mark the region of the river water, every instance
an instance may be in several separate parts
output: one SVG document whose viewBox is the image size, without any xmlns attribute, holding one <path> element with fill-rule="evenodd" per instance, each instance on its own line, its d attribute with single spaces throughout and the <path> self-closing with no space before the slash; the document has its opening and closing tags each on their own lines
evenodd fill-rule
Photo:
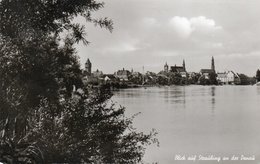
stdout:
<svg viewBox="0 0 260 164">
<path fill-rule="evenodd" d="M 145 163 L 155 163 L 166 164 L 179 163 L 183 164 L 196 163 L 214 164 L 214 163 L 237 164 L 260 164 L 260 87 L 252 86 L 170 86 L 168 87 L 155 87 L 126 89 L 115 92 L 112 100 L 121 105 L 126 107 L 126 115 L 129 117 L 136 113 L 141 112 L 134 120 L 134 126 L 138 131 L 142 131 L 148 133 L 152 128 L 156 129 L 158 133 L 157 137 L 160 143 L 159 148 L 155 145 L 148 146 L 144 158 Z M 241 160 L 241 155 L 252 158 L 249 160 Z M 187 158 L 196 155 L 195 161 L 189 160 Z M 177 160 L 178 155 L 186 160 Z M 227 161 L 223 161 L 223 157 L 229 157 Z M 198 159 L 202 156 L 209 160 Z M 231 161 L 232 156 L 239 158 Z M 216 159 L 221 158 L 219 162 Z"/>
</svg>

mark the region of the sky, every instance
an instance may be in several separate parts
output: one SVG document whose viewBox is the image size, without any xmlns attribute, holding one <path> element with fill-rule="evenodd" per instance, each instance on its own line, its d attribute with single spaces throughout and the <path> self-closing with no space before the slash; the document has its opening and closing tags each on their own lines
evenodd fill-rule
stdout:
<svg viewBox="0 0 260 164">
<path fill-rule="evenodd" d="M 152 71 L 157 73 L 162 70 L 166 62 L 170 65 L 181 65 L 184 58 L 186 63 L 186 68 L 188 72 L 198 72 L 203 68 L 210 68 L 211 64 L 211 57 L 214 56 L 215 60 L 216 71 L 219 72 L 230 70 L 240 73 L 244 73 L 251 76 L 255 75 L 257 69 L 260 68 L 260 12 L 259 8 L 260 4 L 260 0 L 103 0 L 105 4 L 104 8 L 94 13 L 93 16 L 98 18 L 107 17 L 113 20 L 114 25 L 114 29 L 112 33 L 105 29 L 102 29 L 91 24 L 86 24 L 87 30 L 87 38 L 91 43 L 86 46 L 79 44 L 76 47 L 83 68 L 88 57 L 92 63 L 93 70 L 99 69 L 106 73 L 113 73 L 117 70 L 123 68 L 142 72 L 143 65 L 146 71 Z M 77 21 L 83 23 L 85 19 L 77 18 Z"/>
</svg>

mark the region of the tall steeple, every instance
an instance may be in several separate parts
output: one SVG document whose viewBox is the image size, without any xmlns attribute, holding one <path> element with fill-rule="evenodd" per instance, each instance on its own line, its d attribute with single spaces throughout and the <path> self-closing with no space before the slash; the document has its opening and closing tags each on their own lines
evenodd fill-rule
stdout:
<svg viewBox="0 0 260 164">
<path fill-rule="evenodd" d="M 168 72 L 169 68 L 169 67 L 166 61 L 166 64 L 164 66 L 164 71 L 167 72 Z"/>
<path fill-rule="evenodd" d="M 183 60 L 183 67 L 184 71 L 186 71 L 185 60 Z"/>
<path fill-rule="evenodd" d="M 212 55 L 211 67 L 211 71 L 212 69 L 215 73 L 215 68 L 214 57 Z"/>
<path fill-rule="evenodd" d="M 91 75 L 92 64 L 88 58 L 85 64 L 85 70 L 88 75 Z"/>
</svg>

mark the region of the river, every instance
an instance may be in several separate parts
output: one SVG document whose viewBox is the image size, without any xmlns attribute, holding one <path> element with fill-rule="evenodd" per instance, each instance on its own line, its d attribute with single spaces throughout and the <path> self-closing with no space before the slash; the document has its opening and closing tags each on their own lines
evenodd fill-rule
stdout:
<svg viewBox="0 0 260 164">
<path fill-rule="evenodd" d="M 129 117 L 136 113 L 141 112 L 134 120 L 134 126 L 138 131 L 142 131 L 148 133 L 152 128 L 156 129 L 158 133 L 157 137 L 160 143 L 159 148 L 155 145 L 148 146 L 144 158 L 144 163 L 151 163 L 170 164 L 175 163 L 180 164 L 199 163 L 212 164 L 216 163 L 235 164 L 260 164 L 260 87 L 254 86 L 166 86 L 164 87 L 155 87 L 126 89 L 115 92 L 112 100 L 121 105 L 126 107 L 126 115 Z M 219 162 L 212 159 L 205 161 L 199 160 L 199 156 L 210 158 L 222 158 Z M 255 158 L 255 160 L 241 160 L 242 155 L 248 157 Z M 196 156 L 195 161 L 188 161 L 187 157 Z M 177 155 L 186 158 L 185 160 L 177 160 Z M 231 160 L 232 156 L 240 157 L 238 160 Z M 227 161 L 223 161 L 223 157 L 229 157 Z"/>
</svg>

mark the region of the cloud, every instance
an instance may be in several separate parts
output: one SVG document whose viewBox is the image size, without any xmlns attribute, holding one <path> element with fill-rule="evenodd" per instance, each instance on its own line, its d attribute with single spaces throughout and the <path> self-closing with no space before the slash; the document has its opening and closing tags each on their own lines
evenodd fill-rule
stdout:
<svg viewBox="0 0 260 164">
<path fill-rule="evenodd" d="M 137 46 L 136 48 L 133 44 L 127 43 L 123 43 L 119 45 L 116 45 L 118 46 L 108 48 L 107 51 L 118 52 L 123 52 L 136 51 L 137 50 Z"/>
<path fill-rule="evenodd" d="M 218 30 L 222 29 L 222 27 L 221 26 L 217 26 L 214 20 L 213 19 L 209 19 L 203 16 L 195 17 L 193 17 L 189 19 L 185 17 L 176 16 L 172 18 L 169 23 L 172 28 L 173 26 L 173 30 L 177 35 L 178 36 L 182 38 L 187 38 L 193 33 L 197 33 L 210 34 L 215 31 Z"/>
<path fill-rule="evenodd" d="M 154 26 L 159 25 L 156 19 L 151 17 L 147 17 L 143 19 L 144 24 L 148 26 Z"/>
<path fill-rule="evenodd" d="M 209 19 L 203 16 L 198 16 L 200 17 L 195 17 L 190 19 L 191 24 L 193 31 L 195 31 L 207 33 L 214 32 L 214 31 L 222 29 L 222 27 L 221 26 L 217 26 L 214 20 L 213 19 Z"/>
<path fill-rule="evenodd" d="M 173 17 L 170 21 L 170 24 L 173 28 L 174 31 L 178 36 L 182 38 L 186 38 L 189 37 L 192 32 L 192 29 L 190 19 L 189 21 L 186 17 L 182 17 L 177 16 Z"/>
<path fill-rule="evenodd" d="M 243 53 L 236 53 L 224 54 L 218 55 L 218 57 L 223 58 L 231 58 L 233 59 L 238 58 L 253 57 L 260 58 L 260 51 L 251 51 L 253 52 Z"/>
</svg>

